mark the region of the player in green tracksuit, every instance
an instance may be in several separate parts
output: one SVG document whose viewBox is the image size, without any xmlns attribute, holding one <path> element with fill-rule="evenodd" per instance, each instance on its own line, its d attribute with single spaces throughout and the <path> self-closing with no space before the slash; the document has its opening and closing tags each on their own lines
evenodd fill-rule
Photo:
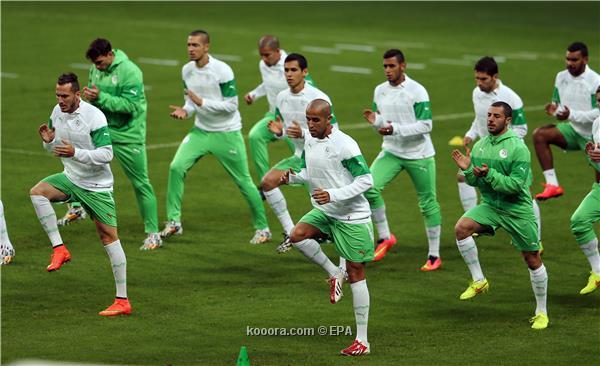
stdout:
<svg viewBox="0 0 600 366">
<path fill-rule="evenodd" d="M 271 240 L 271 236 L 263 204 L 258 189 L 254 186 L 249 172 L 246 149 L 241 132 L 242 122 L 238 107 L 238 97 L 235 76 L 230 66 L 209 54 L 210 36 L 205 30 L 195 30 L 188 35 L 187 46 L 190 61 L 182 67 L 182 77 L 185 90 L 185 103 L 182 107 L 172 106 L 173 111 L 170 115 L 177 119 L 184 119 L 194 116 L 194 126 L 182 141 L 170 165 L 167 192 L 167 224 L 160 234 L 164 238 L 182 234 L 183 230 L 181 220 L 185 178 L 189 170 L 204 156 L 210 154 L 215 156 L 239 188 L 249 207 L 255 232 L 249 243 L 258 244 Z"/>
<path fill-rule="evenodd" d="M 574 235 L 580 247 L 590 264 L 591 270 L 587 285 L 579 293 L 583 295 L 588 294 L 596 290 L 600 284 L 600 254 L 598 248 L 598 238 L 594 231 L 594 224 L 600 221 L 600 117 L 597 117 L 593 123 L 592 128 L 592 141 L 587 143 L 585 147 L 587 153 L 590 159 L 590 163 L 595 169 L 598 177 L 591 190 L 581 203 L 574 213 L 571 218 L 571 230 Z M 597 107 L 600 107 L 600 86 L 596 92 Z"/>
<path fill-rule="evenodd" d="M 548 276 L 540 255 L 541 246 L 538 238 L 537 227 L 529 191 L 529 180 L 531 164 L 530 152 L 525 144 L 509 126 L 512 119 L 512 108 L 505 102 L 498 101 L 492 104 L 488 111 L 488 120 L 487 127 L 490 134 L 477 142 L 472 149 L 470 156 L 466 156 L 457 150 L 453 150 L 452 157 L 465 176 L 465 182 L 480 189 L 482 203 L 467 211 L 458 221 L 455 228 L 457 246 L 471 273 L 473 280 L 467 289 L 460 295 L 460 300 L 467 300 L 488 289 L 490 284 L 483 274 L 478 258 L 477 248 L 472 237 L 473 233 L 493 235 L 498 228 L 504 228 L 512 238 L 512 243 L 522 254 L 529 268 L 531 282 L 537 305 L 535 315 L 531 320 L 533 329 L 545 329 L 549 323 L 546 306 Z"/>
<path fill-rule="evenodd" d="M 146 148 L 146 125 L 147 105 L 144 89 L 142 72 L 127 56 L 122 50 L 113 49 L 109 41 L 105 39 L 96 39 L 90 45 L 85 56 L 95 64 L 90 69 L 88 86 L 83 89 L 84 97 L 103 112 L 107 119 L 113 145 L 114 155 L 121 165 L 134 188 L 140 212 L 143 218 L 145 231 L 148 236 L 140 249 L 145 250 L 161 247 L 162 241 L 158 233 L 157 200 L 148 176 Z"/>
</svg>

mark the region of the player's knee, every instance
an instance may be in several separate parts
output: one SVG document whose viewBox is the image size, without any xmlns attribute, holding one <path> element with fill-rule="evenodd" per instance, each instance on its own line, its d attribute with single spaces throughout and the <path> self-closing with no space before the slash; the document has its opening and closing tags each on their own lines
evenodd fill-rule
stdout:
<svg viewBox="0 0 600 366">
<path fill-rule="evenodd" d="M 41 193 L 39 189 L 38 190 L 37 186 L 35 186 L 30 189 L 29 194 L 31 196 L 37 195 L 41 195 Z"/>
<path fill-rule="evenodd" d="M 534 130 L 532 135 L 533 137 L 533 141 L 536 142 L 544 142 L 549 138 L 548 134 L 550 130 L 555 125 L 546 125 L 537 128 Z"/>
<path fill-rule="evenodd" d="M 373 187 L 372 187 L 364 193 L 364 196 L 368 201 L 371 207 L 378 207 L 383 205 L 383 202 L 381 195 L 381 190 L 377 188 Z M 381 200 L 382 202 L 378 202 Z"/>
<path fill-rule="evenodd" d="M 302 241 L 306 239 L 306 235 L 307 235 L 306 231 L 301 228 L 297 227 L 294 227 L 294 228 L 290 234 L 290 241 L 293 243 L 297 243 Z"/>
<path fill-rule="evenodd" d="M 261 188 L 262 190 L 267 192 L 272 190 L 278 187 L 278 181 L 279 180 L 275 179 L 275 175 L 270 175 L 272 174 L 267 173 L 263 178 L 261 182 Z"/>
<path fill-rule="evenodd" d="M 466 238 L 471 235 L 472 235 L 472 228 L 463 221 L 461 220 L 460 220 L 456 223 L 455 228 L 455 235 L 458 240 L 461 240 Z"/>
<path fill-rule="evenodd" d="M 541 256 L 540 258 L 539 252 L 535 252 L 535 254 L 533 253 L 525 255 L 524 254 L 524 259 L 529 269 L 535 270 L 541 267 L 542 263 Z"/>
<path fill-rule="evenodd" d="M 169 173 L 172 174 L 181 175 L 185 175 L 186 169 L 185 171 L 185 167 L 182 164 L 175 161 L 172 161 L 170 164 L 169 169 Z"/>
<path fill-rule="evenodd" d="M 38 183 L 30 189 L 29 194 L 31 196 L 45 196 L 45 192 L 46 193 L 42 185 Z"/>
<path fill-rule="evenodd" d="M 581 232 L 583 227 L 587 226 L 586 225 L 584 218 L 576 212 L 571 216 L 570 221 L 570 226 L 571 232 L 575 234 L 576 235 Z"/>
<path fill-rule="evenodd" d="M 435 215 L 435 214 L 439 213 L 440 209 L 439 203 L 437 201 L 434 197 L 428 197 L 420 199 L 418 204 L 421 212 L 423 216 L 427 217 Z"/>
<path fill-rule="evenodd" d="M 249 141 L 254 142 L 259 142 L 261 139 L 261 135 L 259 129 L 257 125 L 255 125 L 249 132 L 248 137 Z"/>
<path fill-rule="evenodd" d="M 346 264 L 347 262 L 346 270 L 347 268 L 348 279 L 350 283 L 354 283 L 366 279 L 365 271 L 365 267 L 363 263 L 359 263 L 347 261 Z"/>
</svg>

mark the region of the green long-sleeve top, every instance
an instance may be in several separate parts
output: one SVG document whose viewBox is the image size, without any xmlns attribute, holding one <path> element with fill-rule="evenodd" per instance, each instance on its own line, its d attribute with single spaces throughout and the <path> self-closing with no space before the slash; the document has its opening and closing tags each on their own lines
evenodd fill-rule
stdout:
<svg viewBox="0 0 600 366">
<path fill-rule="evenodd" d="M 113 143 L 129 143 L 144 144 L 146 136 L 146 124 L 147 104 L 144 91 L 143 75 L 139 67 L 132 62 L 123 51 L 114 48 L 115 57 L 110 66 L 105 70 L 98 70 L 93 64 L 90 69 L 88 87 L 96 86 L 100 92 L 97 100 L 92 103 L 105 114 Z"/>
<path fill-rule="evenodd" d="M 478 141 L 474 146 L 471 152 L 471 164 L 464 173 L 467 184 L 479 188 L 483 201 L 497 209 L 512 215 L 532 214 L 532 201 L 529 190 L 531 184 L 530 163 L 530 152 L 524 142 L 511 129 L 499 136 L 489 135 Z M 489 167 L 489 171 L 485 177 L 476 177 L 473 172 L 474 165 L 480 167 L 484 164 Z"/>
</svg>

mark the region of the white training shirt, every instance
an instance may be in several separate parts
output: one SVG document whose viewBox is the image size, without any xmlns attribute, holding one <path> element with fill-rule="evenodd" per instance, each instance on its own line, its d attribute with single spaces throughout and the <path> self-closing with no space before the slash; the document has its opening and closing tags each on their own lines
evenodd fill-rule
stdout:
<svg viewBox="0 0 600 366">
<path fill-rule="evenodd" d="M 527 125 L 523 107 L 523 103 L 521 99 L 514 91 L 497 80 L 497 87 L 489 93 L 481 91 L 479 87 L 475 87 L 472 94 L 473 106 L 474 104 L 475 117 L 470 128 L 466 133 L 465 136 L 475 140 L 477 137 L 482 138 L 490 134 L 487 129 L 487 114 L 492 103 L 500 101 L 505 102 L 513 109 L 513 113 L 511 127 L 519 137 L 523 139 L 527 133 Z"/>
<path fill-rule="evenodd" d="M 305 81 L 303 90 L 295 94 L 291 92 L 289 87 L 281 92 L 277 95 L 276 108 L 275 114 L 283 120 L 284 131 L 282 136 L 286 135 L 285 129 L 293 124 L 291 122 L 297 122 L 302 128 L 305 137 L 309 135 L 306 119 L 306 109 L 309 103 L 316 99 L 322 99 L 327 101 L 332 107 L 332 124 L 336 124 L 335 116 L 332 103 L 329 97 L 320 90 Z M 304 148 L 304 138 L 289 138 L 295 146 L 295 150 L 294 154 L 298 157 L 302 157 L 302 152 Z"/>
<path fill-rule="evenodd" d="M 373 109 L 377 111 L 376 121 L 373 126 L 376 130 L 391 124 L 394 134 L 383 136 L 382 149 L 400 158 L 414 160 L 428 158 L 436 154 L 429 134 L 432 129 L 432 121 L 429 97 L 427 91 L 422 85 L 405 75 L 405 80 L 395 87 L 386 81 L 375 88 L 374 94 Z"/>
<path fill-rule="evenodd" d="M 596 107 L 596 91 L 600 83 L 600 76 L 586 65 L 585 71 L 581 75 L 574 77 L 566 70 L 559 72 L 556 77 L 554 91 L 552 101 L 560 105 L 568 107 L 570 111 L 569 120 L 574 130 L 580 135 L 585 138 L 590 138 L 593 121 L 600 115 L 600 111 Z M 558 111 L 563 110 L 560 107 Z"/>
<path fill-rule="evenodd" d="M 237 89 L 233 71 L 229 65 L 209 55 L 209 62 L 201 68 L 197 67 L 195 61 L 190 61 L 182 67 L 182 76 L 185 88 L 192 91 L 203 100 L 202 106 L 195 105 L 186 94 L 184 109 L 190 118 L 195 112 L 195 125 L 202 130 L 214 132 L 231 131 L 239 131 L 242 127 L 241 118 L 238 108 L 238 102 Z"/>
<path fill-rule="evenodd" d="M 327 215 L 343 222 L 356 224 L 370 222 L 371 211 L 368 201 L 362 194 L 373 186 L 373 179 L 358 145 L 352 138 L 338 129 L 333 129 L 331 134 L 323 139 L 313 138 L 309 133 L 305 139 L 305 144 L 302 170 L 295 175 L 290 174 L 290 183 L 308 183 L 311 193 L 320 188 L 328 192 L 330 196 L 330 202 L 321 206 L 311 196 L 311 201 L 313 206 Z"/>
<path fill-rule="evenodd" d="M 262 83 L 249 93 L 255 100 L 266 95 L 269 105 L 269 113 L 275 113 L 277 95 L 282 91 L 288 89 L 288 85 L 286 79 L 284 69 L 285 58 L 287 57 L 287 53 L 281 49 L 280 52 L 280 60 L 274 65 L 268 67 L 262 59 L 259 63 L 259 68 L 262 78 Z"/>
<path fill-rule="evenodd" d="M 49 122 L 49 127 L 55 129 L 55 139 L 49 143 L 43 143 L 45 149 L 51 152 L 54 146 L 63 144 L 61 140 L 65 140 L 75 147 L 75 155 L 70 158 L 61 158 L 64 168 L 64 173 L 71 182 L 78 186 L 87 190 L 99 192 L 106 191 L 112 191 L 113 185 L 113 176 L 109 164 L 113 157 L 112 147 L 106 117 L 99 109 L 81 99 L 78 109 L 71 113 L 63 113 L 58 104 L 53 109 Z"/>
</svg>

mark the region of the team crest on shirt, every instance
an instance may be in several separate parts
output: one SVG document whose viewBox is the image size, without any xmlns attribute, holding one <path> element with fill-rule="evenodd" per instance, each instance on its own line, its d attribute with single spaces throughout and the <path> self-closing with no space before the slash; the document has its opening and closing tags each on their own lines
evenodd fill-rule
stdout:
<svg viewBox="0 0 600 366">
<path fill-rule="evenodd" d="M 499 152 L 499 156 L 504 159 L 505 158 L 507 158 L 508 154 L 507 150 L 505 149 L 501 149 Z"/>
<path fill-rule="evenodd" d="M 115 85 L 118 83 L 118 79 L 117 75 L 113 75 L 111 78 L 112 84 Z"/>
</svg>

